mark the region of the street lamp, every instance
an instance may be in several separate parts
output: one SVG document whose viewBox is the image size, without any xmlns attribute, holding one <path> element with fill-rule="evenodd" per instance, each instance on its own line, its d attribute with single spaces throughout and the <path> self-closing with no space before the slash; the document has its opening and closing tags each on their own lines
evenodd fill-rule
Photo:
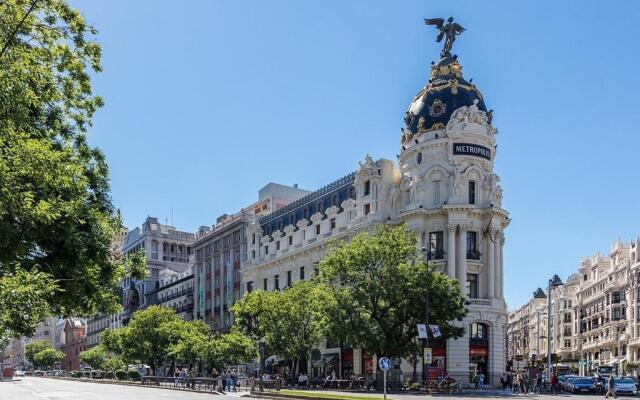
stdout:
<svg viewBox="0 0 640 400">
<path fill-rule="evenodd" d="M 429 344 L 429 315 L 428 311 L 429 307 L 428 284 L 427 287 L 427 291 L 425 301 L 425 315 L 426 331 L 426 336 L 424 340 L 423 357 L 423 373 L 425 377 L 425 390 L 429 389 L 428 388 L 429 374 L 429 365 L 424 358 L 424 348 L 428 348 Z M 421 253 L 426 253 L 426 261 L 427 267 L 430 261 L 431 249 L 431 242 L 429 239 L 428 244 L 428 248 L 422 247 L 419 249 Z M 414 257 L 414 268 L 416 263 L 416 257 Z"/>
<path fill-rule="evenodd" d="M 548 299 L 547 320 L 547 381 L 551 382 L 551 324 L 552 317 L 551 304 L 551 294 L 552 288 L 564 284 L 558 276 L 559 275 L 554 274 L 548 281 L 548 291 L 547 295 Z"/>
</svg>

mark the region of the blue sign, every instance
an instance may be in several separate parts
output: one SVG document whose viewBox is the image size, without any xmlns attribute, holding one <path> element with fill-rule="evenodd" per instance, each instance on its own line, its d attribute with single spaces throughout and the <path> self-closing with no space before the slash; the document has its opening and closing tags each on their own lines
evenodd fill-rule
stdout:
<svg viewBox="0 0 640 400">
<path fill-rule="evenodd" d="M 381 357 L 383 358 L 380 358 L 378 363 L 381 370 L 382 369 L 384 371 L 388 371 L 391 367 L 391 361 L 390 359 L 386 357 Z"/>
</svg>

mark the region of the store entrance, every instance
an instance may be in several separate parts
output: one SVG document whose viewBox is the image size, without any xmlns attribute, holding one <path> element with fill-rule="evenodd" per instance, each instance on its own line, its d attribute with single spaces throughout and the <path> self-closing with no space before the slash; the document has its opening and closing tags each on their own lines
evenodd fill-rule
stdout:
<svg viewBox="0 0 640 400">
<path fill-rule="evenodd" d="M 475 322 L 470 325 L 469 331 L 470 335 L 469 340 L 469 374 L 470 382 L 478 384 L 482 383 L 486 385 L 490 383 L 489 368 L 489 325 L 479 322 Z"/>
</svg>

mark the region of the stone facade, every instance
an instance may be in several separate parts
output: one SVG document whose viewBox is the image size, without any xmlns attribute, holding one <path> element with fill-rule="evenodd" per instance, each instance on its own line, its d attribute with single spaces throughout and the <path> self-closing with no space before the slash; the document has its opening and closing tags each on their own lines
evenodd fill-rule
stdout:
<svg viewBox="0 0 640 400">
<path fill-rule="evenodd" d="M 576 369 L 583 375 L 596 371 L 598 367 L 607 366 L 618 368 L 625 363 L 640 363 L 640 318 L 638 313 L 640 289 L 640 253 L 638 249 L 640 238 L 627 244 L 618 240 L 613 243 L 608 254 L 597 254 L 581 259 L 576 273 L 570 275 L 562 285 L 551 288 L 551 315 L 552 321 L 551 352 L 557 354 L 563 364 Z M 522 310 L 525 306 L 509 313 L 508 333 L 509 359 L 514 360 L 518 354 L 530 357 L 533 353 L 531 345 L 523 347 L 521 339 L 522 324 L 517 323 L 524 318 Z M 546 298 L 545 300 L 543 320 L 546 324 Z"/>
<path fill-rule="evenodd" d="M 213 330 L 226 330 L 233 324 L 230 309 L 234 302 L 239 299 L 242 293 L 241 288 L 240 271 L 241 263 L 247 259 L 247 247 L 245 230 L 248 223 L 253 216 L 268 215 L 310 192 L 294 186 L 288 186 L 275 183 L 270 183 L 259 190 L 259 200 L 232 215 L 223 214 L 211 228 L 204 226 L 199 229 L 196 240 L 193 245 L 194 251 L 194 288 L 195 318 L 204 320 Z"/>
<path fill-rule="evenodd" d="M 460 324 L 466 328 L 463 338 L 433 346 L 437 364 L 449 374 L 466 382 L 476 373 L 483 372 L 491 383 L 496 384 L 505 367 L 506 307 L 503 296 L 503 261 L 504 230 L 509 224 L 508 213 L 501 208 L 502 194 L 498 176 L 493 172 L 496 144 L 496 130 L 491 123 L 492 112 L 487 112 L 477 100 L 482 97 L 474 86 L 461 83 L 461 69 L 454 57 L 432 66 L 432 80 L 414 99 L 407 113 L 403 130 L 398 165 L 386 159 L 374 160 L 367 154 L 356 171 L 266 217 L 256 218 L 247 228 L 246 237 L 249 255 L 242 268 L 244 291 L 283 289 L 299 279 L 310 279 L 317 264 L 325 255 L 327 239 L 347 239 L 357 232 L 379 224 L 397 224 L 403 222 L 416 233 L 419 244 L 429 249 L 429 259 L 442 272 L 458 280 L 469 298 L 469 313 Z M 360 375 L 370 368 L 371 360 L 365 360 L 358 349 L 350 349 L 351 371 Z M 439 116 L 444 109 L 455 106 L 449 122 L 428 124 L 422 114 Z M 317 350 L 325 355 L 339 356 L 337 349 L 324 342 Z M 409 372 L 409 363 L 403 363 L 402 368 Z M 439 97 L 429 104 L 435 92 Z"/>
</svg>

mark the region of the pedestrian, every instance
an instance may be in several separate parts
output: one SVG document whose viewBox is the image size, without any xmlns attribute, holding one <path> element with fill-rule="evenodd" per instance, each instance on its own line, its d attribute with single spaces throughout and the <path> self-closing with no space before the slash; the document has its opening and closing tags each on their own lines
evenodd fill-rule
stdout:
<svg viewBox="0 0 640 400">
<path fill-rule="evenodd" d="M 617 398 L 617 397 L 615 389 L 615 379 L 612 373 L 608 378 L 607 383 L 607 387 L 608 385 L 607 391 L 604 398 L 608 398 L 610 394 L 611 396 L 612 394 L 613 398 Z"/>
<path fill-rule="evenodd" d="M 478 385 L 480 390 L 482 390 L 484 385 L 484 375 L 481 371 L 480 374 L 478 376 Z"/>
<path fill-rule="evenodd" d="M 551 374 L 551 383 L 550 381 L 552 393 L 555 395 L 559 394 L 559 381 L 557 376 L 555 372 Z"/>
<path fill-rule="evenodd" d="M 192 367 L 189 372 L 189 381 L 187 386 L 191 386 L 191 388 L 195 390 L 195 371 Z"/>
<path fill-rule="evenodd" d="M 180 370 L 178 367 L 174 372 L 174 387 L 176 387 L 176 389 L 179 385 L 180 375 Z"/>
<path fill-rule="evenodd" d="M 224 370 L 222 377 L 223 383 L 223 392 L 229 390 L 230 390 L 230 381 L 229 383 L 230 377 L 229 370 Z"/>
<path fill-rule="evenodd" d="M 233 369 L 232 369 L 230 374 L 231 384 L 233 387 L 233 391 L 236 392 L 237 390 L 237 382 L 238 376 L 235 368 Z"/>
<path fill-rule="evenodd" d="M 523 373 L 522 372 L 518 374 L 519 388 L 520 392 L 525 395 L 527 394 L 528 390 L 526 381 Z"/>
<path fill-rule="evenodd" d="M 187 375 L 186 368 L 184 368 L 180 370 L 180 386 L 183 387 L 185 386 L 186 382 Z"/>
<path fill-rule="evenodd" d="M 540 374 L 541 373 L 537 373 L 535 378 L 535 382 L 533 390 L 534 394 L 535 393 L 541 394 L 542 390 L 542 378 Z"/>
</svg>

